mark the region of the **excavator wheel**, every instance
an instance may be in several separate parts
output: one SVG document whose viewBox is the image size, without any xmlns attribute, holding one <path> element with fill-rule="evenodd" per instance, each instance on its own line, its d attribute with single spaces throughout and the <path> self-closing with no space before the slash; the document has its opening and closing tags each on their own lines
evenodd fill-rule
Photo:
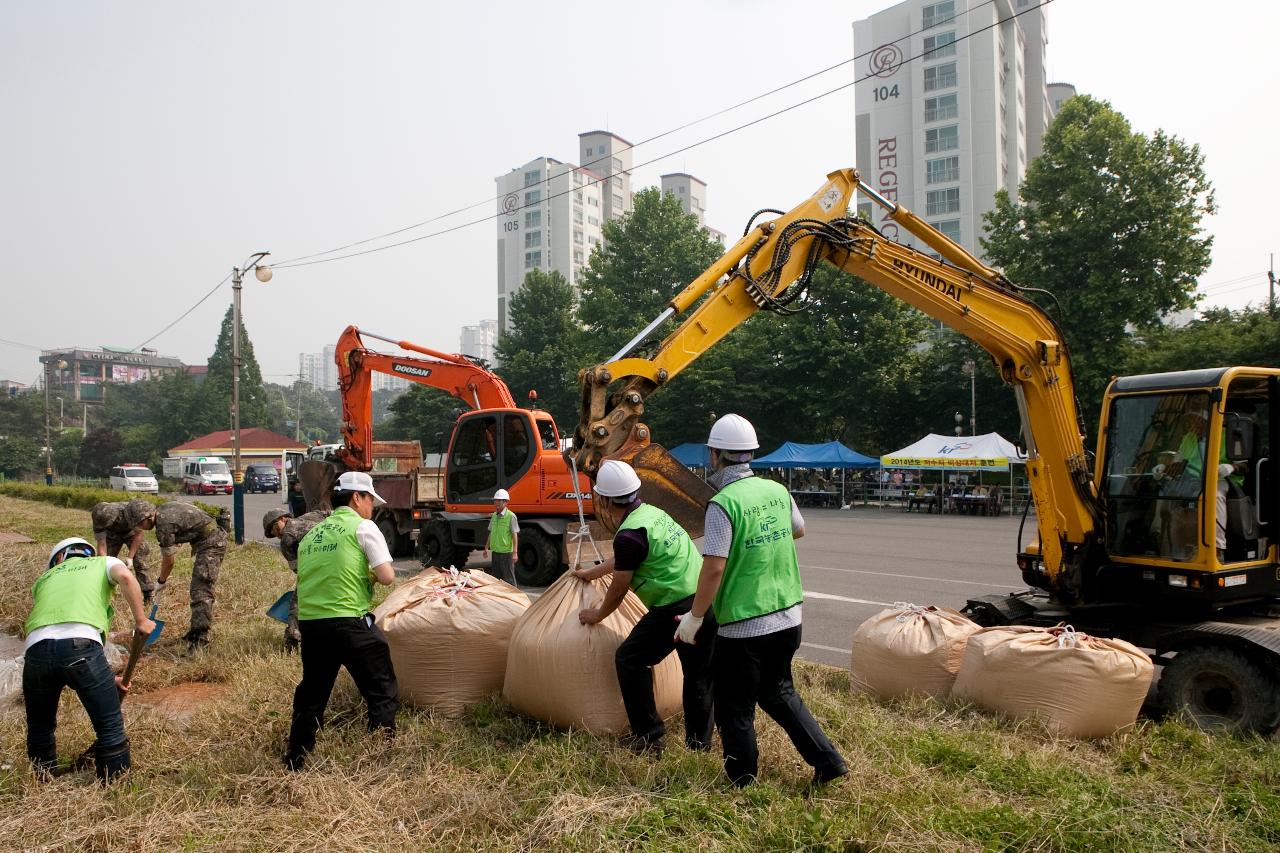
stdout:
<svg viewBox="0 0 1280 853">
<path fill-rule="evenodd" d="M 518 585 L 540 587 L 548 585 L 562 573 L 563 567 L 560 560 L 559 549 L 554 541 L 541 530 L 531 527 L 520 530 L 518 559 L 515 564 L 514 569 Z"/>
<path fill-rule="evenodd" d="M 391 555 L 397 558 L 407 556 L 409 552 L 409 537 L 399 532 L 398 526 L 393 515 L 387 512 L 383 512 L 378 514 L 375 520 L 378 527 L 387 543 Z"/>
<path fill-rule="evenodd" d="M 419 529 L 417 557 L 424 567 L 435 567 L 442 568 L 455 567 L 462 569 L 465 565 L 470 550 L 453 545 L 451 533 L 448 523 L 441 519 L 433 519 Z"/>
<path fill-rule="evenodd" d="M 1280 686 L 1254 660 L 1232 649 L 1219 646 L 1206 645 L 1193 647 L 1179 652 L 1170 664 L 1165 667 L 1158 684 L 1158 694 L 1162 705 L 1170 713 L 1184 712 L 1200 729 L 1222 730 L 1240 734 L 1270 734 L 1280 723 Z"/>
</svg>

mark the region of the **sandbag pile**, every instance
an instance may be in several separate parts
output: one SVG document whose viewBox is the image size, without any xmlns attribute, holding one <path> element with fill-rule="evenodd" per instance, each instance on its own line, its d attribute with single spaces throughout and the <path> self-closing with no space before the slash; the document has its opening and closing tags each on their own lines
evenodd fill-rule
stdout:
<svg viewBox="0 0 1280 853">
<path fill-rule="evenodd" d="M 1105 737 L 1132 727 L 1153 678 L 1154 666 L 1144 651 L 1124 641 L 1093 637 L 1064 626 L 1049 629 L 1026 626 L 1005 626 L 983 629 L 970 636 L 952 694 L 1013 717 L 1042 715 L 1064 734 L 1077 737 Z"/>
<path fill-rule="evenodd" d="M 623 733 L 629 728 L 617 679 L 614 659 L 616 650 L 647 610 L 631 590 L 613 613 L 597 625 L 581 625 L 577 615 L 582 608 L 599 606 L 611 580 L 607 577 L 588 582 L 566 572 L 533 603 L 520 619 L 511 638 L 503 695 L 516 711 L 561 728 L 577 728 L 600 733 Z M 653 669 L 656 709 L 665 720 L 681 708 L 682 674 L 678 658 L 674 653 Z"/>
<path fill-rule="evenodd" d="M 464 572 L 428 569 L 394 590 L 375 611 L 376 622 L 387 638 L 402 701 L 448 715 L 456 715 L 500 690 L 505 676 L 509 641 L 517 621 L 530 605 L 529 598 L 514 587 L 481 571 Z"/>
<path fill-rule="evenodd" d="M 981 628 L 955 610 L 900 603 L 869 618 L 856 629 L 853 637 L 851 661 L 851 685 L 854 692 L 889 698 L 913 695 L 943 698 L 949 696 L 970 635 Z"/>
</svg>

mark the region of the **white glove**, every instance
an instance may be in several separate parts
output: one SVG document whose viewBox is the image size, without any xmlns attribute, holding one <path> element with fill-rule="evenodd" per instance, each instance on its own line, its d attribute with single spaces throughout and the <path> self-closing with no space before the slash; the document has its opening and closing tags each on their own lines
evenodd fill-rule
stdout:
<svg viewBox="0 0 1280 853">
<path fill-rule="evenodd" d="M 1228 477 L 1235 473 L 1235 467 L 1233 464 L 1225 463 L 1220 463 L 1218 467 L 1218 474 L 1219 478 L 1223 478 Z"/>
<path fill-rule="evenodd" d="M 121 560 L 131 572 L 133 569 L 133 558 L 129 557 L 125 557 Z"/>
<path fill-rule="evenodd" d="M 689 644 L 695 644 L 696 635 L 701 627 L 705 617 L 698 617 L 689 612 L 678 617 L 679 621 L 674 639 L 678 642 L 683 642 Z"/>
<path fill-rule="evenodd" d="M 1162 478 L 1167 467 L 1162 463 L 1158 463 L 1152 468 L 1152 473 L 1156 479 Z"/>
</svg>

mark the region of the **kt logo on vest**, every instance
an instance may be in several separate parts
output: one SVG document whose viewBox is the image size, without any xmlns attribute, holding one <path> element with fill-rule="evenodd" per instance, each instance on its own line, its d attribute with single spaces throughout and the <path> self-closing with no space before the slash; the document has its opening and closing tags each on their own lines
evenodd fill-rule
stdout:
<svg viewBox="0 0 1280 853">
<path fill-rule="evenodd" d="M 744 546 L 749 549 L 765 545 L 790 538 L 791 533 L 790 529 L 776 529 L 780 519 L 775 515 L 770 515 L 763 518 L 760 525 L 761 534 L 749 538 L 744 541 Z"/>
</svg>

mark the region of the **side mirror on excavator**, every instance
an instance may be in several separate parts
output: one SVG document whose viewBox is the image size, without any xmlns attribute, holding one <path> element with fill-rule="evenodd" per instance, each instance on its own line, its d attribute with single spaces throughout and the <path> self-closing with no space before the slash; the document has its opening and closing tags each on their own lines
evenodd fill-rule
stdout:
<svg viewBox="0 0 1280 853">
<path fill-rule="evenodd" d="M 1226 442 L 1225 457 L 1232 462 L 1250 461 L 1253 457 L 1254 441 L 1254 422 L 1250 416 L 1231 412 L 1225 414 L 1225 425 L 1224 440 Z"/>
</svg>

